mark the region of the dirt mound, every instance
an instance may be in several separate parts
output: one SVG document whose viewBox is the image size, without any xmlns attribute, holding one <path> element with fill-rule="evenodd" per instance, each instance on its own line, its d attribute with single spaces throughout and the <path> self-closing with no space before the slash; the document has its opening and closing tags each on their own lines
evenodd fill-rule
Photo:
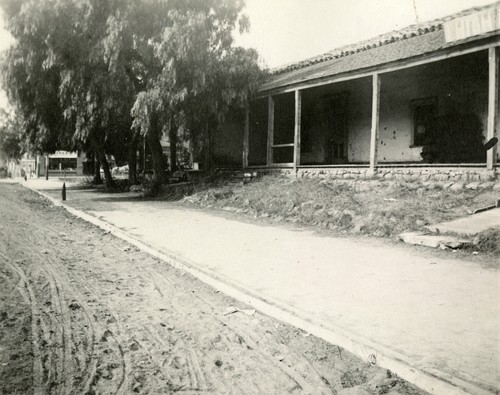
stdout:
<svg viewBox="0 0 500 395">
<path fill-rule="evenodd" d="M 247 183 L 219 182 L 215 185 L 193 190 L 190 195 L 188 191 L 182 201 L 186 204 L 219 209 L 257 218 L 263 218 L 273 222 L 286 222 L 318 228 L 334 232 L 396 238 L 400 233 L 412 231 L 422 231 L 426 225 L 451 220 L 468 214 L 476 208 L 489 204 L 498 197 L 490 184 L 484 184 L 482 188 L 453 190 L 445 182 L 399 181 L 392 180 L 294 179 L 282 176 L 264 176 L 258 181 Z"/>
</svg>

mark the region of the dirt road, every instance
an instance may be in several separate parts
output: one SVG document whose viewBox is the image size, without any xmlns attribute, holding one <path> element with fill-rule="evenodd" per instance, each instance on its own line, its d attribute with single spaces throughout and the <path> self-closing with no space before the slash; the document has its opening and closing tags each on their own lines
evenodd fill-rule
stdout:
<svg viewBox="0 0 500 395">
<path fill-rule="evenodd" d="M 277 393 L 422 394 L 418 390 L 388 372 L 361 361 L 342 349 L 258 313 L 221 294 L 188 275 L 175 269 L 95 227 L 75 218 L 19 185 L 0 184 L 0 393 L 107 394 L 130 393 L 223 393 L 272 394 Z"/>
</svg>

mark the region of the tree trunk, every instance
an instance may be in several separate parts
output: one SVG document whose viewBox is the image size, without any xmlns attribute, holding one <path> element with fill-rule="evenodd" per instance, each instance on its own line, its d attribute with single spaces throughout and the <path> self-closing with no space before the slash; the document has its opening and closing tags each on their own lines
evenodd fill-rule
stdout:
<svg viewBox="0 0 500 395">
<path fill-rule="evenodd" d="M 128 167 L 129 165 L 128 181 L 129 185 L 133 185 L 137 184 L 137 150 L 139 137 L 138 139 L 138 133 L 135 132 L 130 142 L 128 149 Z"/>
<path fill-rule="evenodd" d="M 170 151 L 170 159 L 171 167 L 170 169 L 172 172 L 177 170 L 177 143 L 178 139 L 177 132 L 177 126 L 174 120 L 171 120 L 170 125 L 169 131 Z"/>
<path fill-rule="evenodd" d="M 147 135 L 148 141 L 148 145 L 151 151 L 152 158 L 153 172 L 153 183 L 157 186 L 162 185 L 165 179 L 163 157 L 163 153 L 160 141 L 162 130 L 159 120 L 158 114 L 152 114 L 151 127 Z"/>
<path fill-rule="evenodd" d="M 99 161 L 100 161 L 104 172 L 105 178 L 105 184 L 107 188 L 112 188 L 114 185 L 113 179 L 111 173 L 109 166 L 109 164 L 107 159 L 103 148 L 100 148 L 98 152 L 99 157 Z"/>
<path fill-rule="evenodd" d="M 210 172 L 212 172 L 214 167 L 213 148 L 213 132 L 212 127 L 209 127 L 208 132 L 208 154 L 209 168 Z"/>
<path fill-rule="evenodd" d="M 98 185 L 102 184 L 102 179 L 100 173 L 100 162 L 98 158 L 98 156 L 95 152 L 94 157 L 94 167 L 93 184 L 97 184 Z"/>
<path fill-rule="evenodd" d="M 212 144 L 213 146 L 212 137 L 212 124 L 208 121 L 206 125 L 205 138 L 205 142 L 206 146 L 205 153 L 205 157 L 206 169 L 210 172 L 212 172 L 213 168 L 213 149 Z"/>
<path fill-rule="evenodd" d="M 140 137 L 138 141 L 139 155 L 137 167 L 138 171 L 140 174 L 144 175 L 145 170 L 146 146 L 146 137 L 142 136 L 144 137 Z"/>
</svg>

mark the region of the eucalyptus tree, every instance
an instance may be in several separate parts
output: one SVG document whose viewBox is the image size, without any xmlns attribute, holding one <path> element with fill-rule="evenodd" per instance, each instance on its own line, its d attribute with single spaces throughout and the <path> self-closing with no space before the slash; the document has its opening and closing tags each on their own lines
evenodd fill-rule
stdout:
<svg viewBox="0 0 500 395">
<path fill-rule="evenodd" d="M 248 29 L 248 20 L 242 13 L 245 1 L 235 0 L 179 0 L 177 1 L 157 1 L 163 5 L 161 16 L 166 25 L 156 24 L 160 28 L 147 43 L 153 50 L 153 67 L 143 90 L 138 96 L 133 108 L 134 124 L 155 140 L 164 132 L 169 133 L 172 167 L 176 167 L 176 146 L 179 128 L 190 131 L 190 139 L 203 140 L 210 130 L 217 127 L 231 107 L 243 107 L 255 91 L 262 74 L 257 63 L 257 52 L 251 50 L 235 47 L 233 34 L 238 24 L 241 31 Z"/>
<path fill-rule="evenodd" d="M 0 125 L 0 153 L 4 158 L 18 160 L 26 151 L 27 146 L 24 135 L 17 132 L 23 128 L 23 119 L 15 113 L 13 114 L 8 114 L 2 111 L 2 122 Z"/>
<path fill-rule="evenodd" d="M 12 1 L 1 3 L 7 16 L 7 26 L 16 41 L 9 50 L 4 65 L 4 80 L 9 96 L 25 119 L 26 132 L 38 150 L 46 152 L 71 147 L 89 147 L 102 164 L 108 187 L 113 183 L 106 155 L 123 149 L 130 137 L 131 116 L 130 111 L 135 95 L 134 87 L 123 68 L 111 67 L 111 58 L 108 38 L 116 33 L 107 21 L 118 7 L 120 2 L 93 0 L 25 0 L 19 2 L 20 6 L 14 7 Z"/>
<path fill-rule="evenodd" d="M 20 7 L 24 2 L 7 1 L 3 0 L 2 4 L 7 20 L 7 28 L 15 39 L 15 43 L 4 55 L 2 66 L 4 87 L 16 111 L 23 119 L 21 133 L 25 134 L 32 148 L 37 151 L 46 152 L 67 148 L 71 145 L 71 138 L 59 99 L 60 68 L 50 63 L 50 51 L 45 39 L 50 33 L 54 19 L 48 9 L 40 6 L 33 13 Z"/>
<path fill-rule="evenodd" d="M 190 138 L 201 141 L 217 127 L 231 107 L 243 107 L 256 88 L 260 75 L 255 51 L 234 47 L 233 33 L 237 25 L 244 31 L 248 26 L 248 21 L 242 12 L 245 2 L 238 0 L 0 0 L 8 21 L 7 25 L 16 41 L 8 53 L 4 68 L 4 79 L 9 94 L 25 119 L 27 133 L 38 149 L 48 151 L 72 144 L 91 148 L 102 164 L 108 186 L 113 182 L 105 154 L 121 154 L 128 150 L 131 179 L 135 178 L 135 160 L 139 133 L 146 138 L 151 149 L 155 183 L 163 182 L 164 167 L 160 138 L 168 132 L 171 142 L 171 163 L 176 166 L 176 144 L 179 128 L 190 131 Z"/>
</svg>

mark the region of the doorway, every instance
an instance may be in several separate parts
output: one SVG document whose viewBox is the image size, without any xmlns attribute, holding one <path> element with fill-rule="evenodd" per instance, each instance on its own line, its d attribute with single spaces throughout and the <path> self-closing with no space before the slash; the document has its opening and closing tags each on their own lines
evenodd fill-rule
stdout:
<svg viewBox="0 0 500 395">
<path fill-rule="evenodd" d="M 347 99 L 346 95 L 340 95 L 336 96 L 324 97 L 324 119 L 325 141 L 325 160 L 324 164 L 343 164 L 347 163 L 348 130 L 347 103 Z"/>
</svg>

